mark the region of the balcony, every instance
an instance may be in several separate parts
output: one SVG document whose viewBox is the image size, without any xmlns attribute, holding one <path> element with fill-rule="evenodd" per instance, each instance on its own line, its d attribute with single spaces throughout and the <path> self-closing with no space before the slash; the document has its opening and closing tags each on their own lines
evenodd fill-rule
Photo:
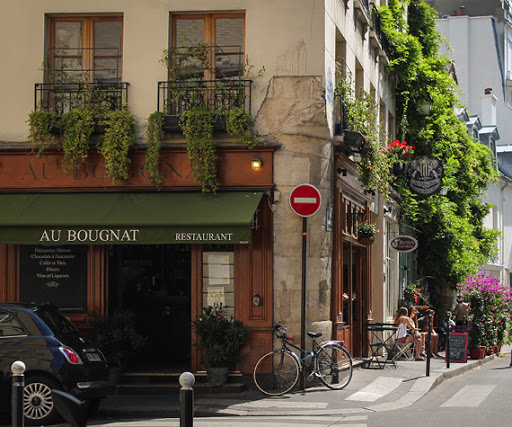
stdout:
<svg viewBox="0 0 512 427">
<path fill-rule="evenodd" d="M 365 34 L 367 29 L 370 25 L 370 13 L 369 0 L 354 0 L 354 11 L 355 17 L 362 25 L 363 31 L 363 35 Z"/>
<path fill-rule="evenodd" d="M 370 39 L 370 43 L 373 48 L 375 48 L 379 55 L 382 59 L 386 65 L 390 64 L 389 63 L 389 44 L 387 39 L 381 29 L 380 15 L 376 6 L 372 4 L 371 13 Z"/>
<path fill-rule="evenodd" d="M 128 87 L 129 83 L 122 82 L 118 83 L 91 83 L 80 82 L 76 83 L 35 83 L 35 92 L 34 109 L 54 112 L 58 114 L 63 114 L 78 107 L 88 106 L 92 108 L 100 114 L 109 110 L 118 110 L 126 105 L 128 96 Z"/>
<path fill-rule="evenodd" d="M 359 132 L 349 129 L 348 121 L 346 116 L 347 112 L 342 99 L 341 95 L 335 95 L 335 109 L 334 140 L 335 152 L 344 152 L 347 154 L 353 154 L 360 153 L 363 147 L 363 144 L 365 140 L 365 136 Z"/>
<path fill-rule="evenodd" d="M 224 114 L 235 108 L 241 108 L 250 114 L 252 80 L 231 79 L 203 80 L 170 81 L 158 82 L 158 111 L 166 113 L 166 117 L 164 125 L 164 132 L 181 132 L 179 125 L 179 120 L 182 113 L 197 106 L 205 106 L 209 109 L 220 113 L 214 129 L 218 131 L 225 131 L 226 127 Z"/>
</svg>

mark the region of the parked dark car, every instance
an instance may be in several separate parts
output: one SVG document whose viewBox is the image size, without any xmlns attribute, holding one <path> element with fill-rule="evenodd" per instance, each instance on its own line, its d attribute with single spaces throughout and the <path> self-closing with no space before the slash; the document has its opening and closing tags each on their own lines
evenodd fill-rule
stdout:
<svg viewBox="0 0 512 427">
<path fill-rule="evenodd" d="M 108 367 L 102 352 L 87 341 L 64 315 L 53 306 L 47 305 L 8 303 L 0 303 L 0 367 L 2 375 L 0 381 L 0 410 L 11 412 L 10 395 L 12 381 L 11 364 L 20 359 L 25 365 L 24 413 L 26 425 L 46 425 L 58 421 L 59 417 L 52 398 L 51 389 L 59 389 L 76 397 L 91 407 L 97 407 L 101 399 L 107 395 L 111 387 L 108 378 Z"/>
</svg>

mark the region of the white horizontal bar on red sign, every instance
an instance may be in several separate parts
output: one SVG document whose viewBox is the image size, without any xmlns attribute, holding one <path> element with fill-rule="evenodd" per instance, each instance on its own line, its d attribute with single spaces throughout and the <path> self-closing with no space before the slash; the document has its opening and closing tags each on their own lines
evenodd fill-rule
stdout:
<svg viewBox="0 0 512 427">
<path fill-rule="evenodd" d="M 296 197 L 294 199 L 294 203 L 317 203 L 317 198 Z"/>
</svg>

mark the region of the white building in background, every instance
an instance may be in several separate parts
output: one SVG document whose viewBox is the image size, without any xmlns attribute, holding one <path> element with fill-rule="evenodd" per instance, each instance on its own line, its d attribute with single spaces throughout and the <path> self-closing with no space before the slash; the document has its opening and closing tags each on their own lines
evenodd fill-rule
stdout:
<svg viewBox="0 0 512 427">
<path fill-rule="evenodd" d="M 502 232 L 498 242 L 498 256 L 480 269 L 491 272 L 505 284 L 510 284 L 510 274 L 512 263 L 511 247 L 512 243 L 512 163 L 512 105 L 508 94 L 512 87 L 506 77 L 512 70 L 512 63 L 509 71 L 508 63 L 503 61 L 503 50 L 498 35 L 508 40 L 510 32 L 510 26 L 507 21 L 499 20 L 492 16 L 471 16 L 471 9 L 467 7 L 460 12 L 458 8 L 450 15 L 445 15 L 446 11 L 440 11 L 442 18 L 438 20 L 438 29 L 448 42 L 444 53 L 452 59 L 456 68 L 458 84 L 461 91 L 460 98 L 469 113 L 465 118 L 468 128 L 472 135 L 490 148 L 497 158 L 497 166 L 500 171 L 500 178 L 498 182 L 489 186 L 485 201 L 494 205 L 485 222 L 486 227 L 493 228 Z"/>
</svg>

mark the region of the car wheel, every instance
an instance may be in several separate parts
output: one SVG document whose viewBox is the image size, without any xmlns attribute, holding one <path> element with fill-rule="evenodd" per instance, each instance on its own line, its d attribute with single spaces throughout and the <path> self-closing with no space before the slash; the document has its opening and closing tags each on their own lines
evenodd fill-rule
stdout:
<svg viewBox="0 0 512 427">
<path fill-rule="evenodd" d="M 58 420 L 58 413 L 52 397 L 51 390 L 59 387 L 55 380 L 41 376 L 35 376 L 26 378 L 24 390 L 23 404 L 24 416 L 26 425 L 43 425 L 50 424 Z"/>
</svg>

